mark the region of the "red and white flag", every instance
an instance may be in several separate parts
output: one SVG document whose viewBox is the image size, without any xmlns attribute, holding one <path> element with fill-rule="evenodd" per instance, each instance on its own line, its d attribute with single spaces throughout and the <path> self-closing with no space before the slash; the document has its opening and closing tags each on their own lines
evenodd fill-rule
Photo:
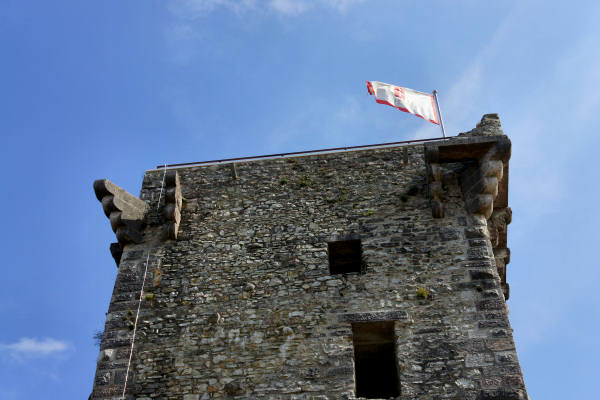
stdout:
<svg viewBox="0 0 600 400">
<path fill-rule="evenodd" d="M 375 95 L 376 103 L 385 104 L 394 107 L 402 111 L 407 112 L 439 125 L 439 120 L 434 101 L 434 95 L 421 92 L 376 81 L 367 81 L 367 87 L 370 95 Z"/>
</svg>

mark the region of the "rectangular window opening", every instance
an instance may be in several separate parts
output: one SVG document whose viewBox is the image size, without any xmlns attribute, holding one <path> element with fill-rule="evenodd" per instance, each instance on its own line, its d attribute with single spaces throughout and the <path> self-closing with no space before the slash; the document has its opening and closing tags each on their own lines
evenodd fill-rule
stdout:
<svg viewBox="0 0 600 400">
<path fill-rule="evenodd" d="M 330 242 L 328 243 L 329 265 L 330 275 L 354 272 L 361 272 L 362 268 L 362 248 L 360 239 L 356 239 L 352 240 L 345 240 Z"/>
<path fill-rule="evenodd" d="M 395 346 L 394 324 L 391 320 L 382 322 L 361 322 L 352 324 L 355 370 L 356 396 L 371 399 L 385 399 L 400 396 L 400 386 L 397 366 Z"/>
</svg>

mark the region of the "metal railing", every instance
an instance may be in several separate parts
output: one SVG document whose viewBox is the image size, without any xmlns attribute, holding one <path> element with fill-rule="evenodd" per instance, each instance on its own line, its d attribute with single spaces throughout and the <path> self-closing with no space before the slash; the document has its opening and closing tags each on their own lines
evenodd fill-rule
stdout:
<svg viewBox="0 0 600 400">
<path fill-rule="evenodd" d="M 179 167 L 207 164 L 230 162 L 245 160 L 251 160 L 267 158 L 282 157 L 294 155 L 328 152 L 342 151 L 365 148 L 386 146 L 422 142 L 444 140 L 451 137 L 445 137 L 447 138 L 439 137 L 441 138 L 418 139 L 403 141 L 382 143 L 377 144 L 350 146 L 322 149 L 292 152 L 253 156 L 232 158 L 195 162 L 173 164 L 157 165 L 156 169 Z"/>
</svg>

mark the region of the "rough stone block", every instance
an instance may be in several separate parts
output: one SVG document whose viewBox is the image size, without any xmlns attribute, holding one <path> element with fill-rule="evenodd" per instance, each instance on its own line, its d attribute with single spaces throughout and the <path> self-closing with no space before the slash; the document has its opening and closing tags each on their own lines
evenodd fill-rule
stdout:
<svg viewBox="0 0 600 400">
<path fill-rule="evenodd" d="M 407 312 L 403 311 L 382 311 L 378 312 L 374 312 L 354 313 L 343 314 L 339 317 L 341 321 L 352 322 L 368 322 L 385 321 L 404 320 L 408 320 L 408 316 Z"/>
<path fill-rule="evenodd" d="M 494 359 L 491 354 L 483 353 L 476 353 L 474 354 L 467 354 L 465 360 L 465 366 L 468 368 L 475 368 L 492 365 L 494 364 Z"/>
</svg>

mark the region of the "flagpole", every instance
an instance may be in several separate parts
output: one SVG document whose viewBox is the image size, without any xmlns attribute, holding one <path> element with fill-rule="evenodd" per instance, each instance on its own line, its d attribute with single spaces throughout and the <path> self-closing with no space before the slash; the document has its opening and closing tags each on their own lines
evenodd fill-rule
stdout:
<svg viewBox="0 0 600 400">
<path fill-rule="evenodd" d="M 438 96 L 437 95 L 438 91 L 434 89 L 433 93 L 439 117 L 440 117 L 440 124 L 444 139 L 445 138 L 446 138 L 444 125 L 441 110 L 439 104 Z"/>
</svg>

